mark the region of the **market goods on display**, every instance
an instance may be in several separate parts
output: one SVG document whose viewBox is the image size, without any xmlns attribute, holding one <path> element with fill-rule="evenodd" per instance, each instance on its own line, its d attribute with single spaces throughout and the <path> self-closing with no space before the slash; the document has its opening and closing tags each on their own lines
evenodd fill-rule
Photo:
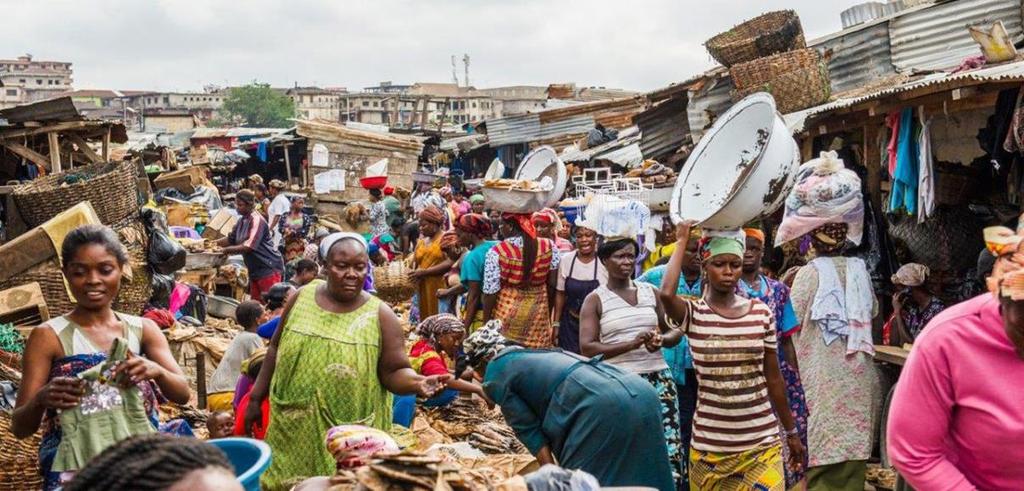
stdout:
<svg viewBox="0 0 1024 491">
<path fill-rule="evenodd" d="M 524 454 L 529 452 L 516 437 L 514 431 L 508 426 L 499 410 L 490 410 L 484 402 L 476 398 L 458 397 L 449 405 L 436 408 L 424 408 L 424 418 L 431 428 L 455 441 L 466 441 L 486 454 Z"/>
<path fill-rule="evenodd" d="M 444 457 L 411 452 L 377 454 L 368 465 L 352 470 L 340 470 L 330 481 L 332 491 L 362 490 L 385 491 L 396 489 L 410 490 L 426 490 L 481 491 L 494 489 L 526 467 L 521 458 L 502 456 L 489 459 L 452 460 Z"/>
</svg>

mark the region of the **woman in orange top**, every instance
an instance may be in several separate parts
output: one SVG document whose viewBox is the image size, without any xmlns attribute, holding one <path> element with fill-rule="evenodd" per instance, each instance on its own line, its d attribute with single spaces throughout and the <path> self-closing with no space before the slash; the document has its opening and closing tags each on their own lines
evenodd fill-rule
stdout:
<svg viewBox="0 0 1024 491">
<path fill-rule="evenodd" d="M 501 222 L 501 233 L 506 239 L 489 250 L 486 254 L 483 285 L 485 322 L 494 319 L 502 321 L 502 334 L 511 341 L 529 348 L 540 348 L 554 346 L 554 340 L 550 316 L 550 308 L 560 257 L 552 240 L 537 237 L 530 214 L 504 213 Z"/>
<path fill-rule="evenodd" d="M 445 277 L 453 263 L 444 253 L 441 246 L 441 240 L 445 218 L 444 213 L 438 208 L 432 205 L 427 207 L 419 213 L 419 224 L 421 236 L 415 247 L 414 256 L 415 270 L 409 273 L 409 277 L 418 283 L 417 289 L 419 312 L 419 319 L 424 319 L 439 313 L 439 300 L 437 294 L 438 290 L 445 287 Z"/>
</svg>

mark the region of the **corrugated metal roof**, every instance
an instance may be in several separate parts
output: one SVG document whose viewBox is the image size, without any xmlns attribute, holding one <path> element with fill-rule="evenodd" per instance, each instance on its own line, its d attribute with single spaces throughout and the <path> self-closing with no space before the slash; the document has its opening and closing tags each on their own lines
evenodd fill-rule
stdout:
<svg viewBox="0 0 1024 491">
<path fill-rule="evenodd" d="M 42 122 L 53 121 L 69 121 L 82 120 L 83 118 L 75 106 L 71 97 L 63 97 L 22 105 L 0 110 L 0 118 L 6 119 L 9 124 L 13 124 L 34 121 Z"/>
<path fill-rule="evenodd" d="M 512 116 L 504 118 L 493 119 L 487 121 L 487 133 L 489 140 L 493 146 L 499 146 L 508 144 L 528 142 L 535 135 L 539 134 L 540 130 L 540 124 L 539 117 L 535 114 L 526 114 L 524 115 Z"/>
<path fill-rule="evenodd" d="M 1008 33 L 1015 42 L 1022 38 L 1021 0 L 958 0 L 903 12 L 893 18 L 889 23 L 892 60 L 897 70 L 903 71 L 951 68 L 957 66 L 964 58 L 979 55 L 980 50 L 967 31 L 966 25 L 990 25 L 1000 19 Z"/>
<path fill-rule="evenodd" d="M 1024 81 L 1024 61 L 1017 61 L 954 74 L 942 72 L 930 74 L 905 83 L 856 97 L 842 98 L 835 101 L 793 113 L 784 116 L 786 123 L 794 133 L 804 130 L 806 118 L 840 109 L 852 107 L 861 103 L 926 87 L 934 87 L 935 92 L 943 90 L 980 84 L 990 82 Z"/>
<path fill-rule="evenodd" d="M 473 149 L 479 147 L 488 143 L 488 135 L 484 134 L 471 134 L 467 135 L 443 139 L 438 146 L 441 151 L 453 151 L 457 149 L 461 149 L 464 151 Z"/>
<path fill-rule="evenodd" d="M 539 132 L 534 139 L 544 140 L 563 135 L 583 134 L 595 127 L 594 116 L 588 115 L 583 115 L 575 116 L 562 120 L 546 122 L 541 123 Z"/>
<path fill-rule="evenodd" d="M 731 92 L 734 87 L 730 76 L 716 76 L 699 91 L 692 91 L 689 95 L 689 103 L 687 109 L 687 114 L 689 129 L 692 141 L 698 141 L 703 135 L 706 128 L 710 127 L 715 118 L 724 113 L 732 105 Z"/>
<path fill-rule="evenodd" d="M 576 163 L 581 162 L 588 163 L 596 159 L 608 160 L 626 167 L 636 166 L 644 160 L 640 150 L 640 135 L 638 127 L 631 127 L 620 131 L 618 139 L 584 150 L 572 150 L 559 155 L 565 163 Z"/>
<path fill-rule="evenodd" d="M 829 58 L 828 65 L 830 81 L 833 93 L 845 91 L 862 85 L 871 80 L 884 77 L 895 72 L 892 62 L 890 51 L 889 31 L 887 22 L 872 22 L 849 30 L 840 36 L 831 36 L 811 45 Z"/>
<path fill-rule="evenodd" d="M 674 97 L 636 116 L 634 120 L 640 129 L 642 134 L 640 145 L 641 152 L 645 158 L 654 159 L 660 159 L 676 151 L 683 145 L 691 141 L 687 111 L 688 95 L 683 92 Z"/>
</svg>

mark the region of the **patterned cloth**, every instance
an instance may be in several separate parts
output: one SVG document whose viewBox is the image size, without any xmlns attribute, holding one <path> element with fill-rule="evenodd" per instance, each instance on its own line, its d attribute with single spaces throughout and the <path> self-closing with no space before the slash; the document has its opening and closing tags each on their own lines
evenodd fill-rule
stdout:
<svg viewBox="0 0 1024 491">
<path fill-rule="evenodd" d="M 500 243 L 489 250 L 485 262 L 484 294 L 498 294 L 497 303 L 494 312 L 494 318 L 502 321 L 504 336 L 510 340 L 528 347 L 536 348 L 553 346 L 553 341 L 546 284 L 548 273 L 559 265 L 559 255 L 554 253 L 552 241 L 545 239 L 537 239 L 538 245 L 537 255 L 528 279 L 523 269 L 522 237 L 515 237 Z M 489 280 L 486 272 L 498 270 L 499 285 Z"/>
<path fill-rule="evenodd" d="M 855 460 L 866 460 L 871 456 L 874 431 L 879 420 L 879 410 L 883 396 L 880 377 L 872 357 L 862 352 L 846 355 L 846 342 L 825 344 L 821 330 L 813 327 L 810 318 L 811 305 L 818 287 L 818 271 L 812 267 L 802 267 L 795 277 L 791 299 L 798 319 L 805 328 L 793 337 L 801 369 L 800 373 L 808 405 L 808 442 L 809 466 L 813 467 Z M 845 282 L 847 258 L 833 258 L 839 278 Z"/>
<path fill-rule="evenodd" d="M 946 308 L 945 304 L 934 295 L 929 302 L 924 308 L 920 308 L 915 302 L 909 302 L 904 306 L 903 315 L 903 321 L 906 328 L 912 339 L 916 339 L 917 336 L 932 319 Z"/>
<path fill-rule="evenodd" d="M 661 371 L 642 374 L 637 374 L 652 385 L 658 393 L 661 408 L 662 424 L 674 481 L 675 481 L 677 488 L 682 486 L 684 480 L 683 476 L 687 474 L 687 462 L 682 450 L 683 448 L 680 425 L 679 400 L 676 385 L 673 380 L 671 371 L 667 369 Z"/>
<path fill-rule="evenodd" d="M 456 223 L 455 228 L 462 231 L 476 235 L 482 238 L 490 237 L 492 230 L 492 225 L 490 221 L 485 215 L 470 213 L 461 216 Z"/>
<path fill-rule="evenodd" d="M 690 453 L 690 489 L 699 490 L 734 491 L 784 491 L 786 487 L 783 471 L 782 447 L 778 444 L 754 448 L 740 453 L 724 453 L 706 452 L 691 448 Z"/>
<path fill-rule="evenodd" d="M 369 216 L 372 233 L 375 235 L 382 235 L 390 232 L 390 228 L 388 224 L 388 209 L 383 201 L 378 201 L 370 204 L 369 211 Z"/>
<path fill-rule="evenodd" d="M 378 380 L 377 371 L 381 348 L 378 312 L 381 301 L 374 296 L 352 312 L 342 314 L 327 312 L 316 304 L 316 291 L 323 281 L 316 280 L 299 291 L 297 300 L 284 325 L 277 353 L 276 369 L 271 384 L 270 392 L 271 416 L 265 439 L 274 451 L 274 458 L 261 483 L 264 489 L 288 489 L 300 481 L 310 477 L 334 474 L 336 461 L 320 442 L 329 428 L 343 424 L 362 424 L 385 431 L 391 429 L 391 397 Z"/>
</svg>

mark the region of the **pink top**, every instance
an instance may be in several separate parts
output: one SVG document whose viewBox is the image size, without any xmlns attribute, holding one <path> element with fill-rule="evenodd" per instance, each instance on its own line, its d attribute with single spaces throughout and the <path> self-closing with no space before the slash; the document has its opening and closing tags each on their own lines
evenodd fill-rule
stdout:
<svg viewBox="0 0 1024 491">
<path fill-rule="evenodd" d="M 910 485 L 919 490 L 1004 490 L 1024 488 L 1024 392 L 1020 385 L 1024 378 L 1024 360 L 1018 357 L 1003 325 L 997 300 L 988 293 L 948 309 L 934 318 L 918 338 L 899 379 L 891 405 L 888 422 L 888 451 L 893 464 Z"/>
</svg>

